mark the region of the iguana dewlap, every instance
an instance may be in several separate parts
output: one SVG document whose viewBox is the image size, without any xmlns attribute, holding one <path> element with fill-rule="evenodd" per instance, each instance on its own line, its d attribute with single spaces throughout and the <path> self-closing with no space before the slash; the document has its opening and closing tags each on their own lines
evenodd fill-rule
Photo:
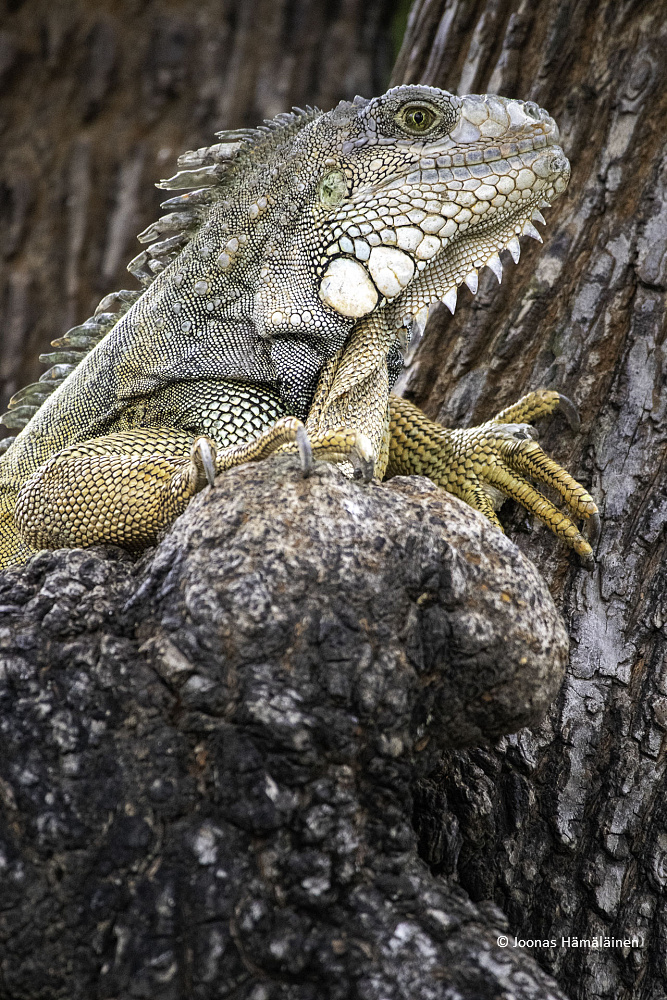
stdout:
<svg viewBox="0 0 667 1000">
<path fill-rule="evenodd" d="M 517 499 L 587 560 L 592 550 L 573 522 L 530 484 L 533 479 L 554 488 L 571 512 L 597 524 L 597 508 L 586 491 L 539 449 L 526 422 L 553 411 L 564 399 L 547 389 L 532 393 L 481 427 L 452 431 L 432 422 L 412 404 L 388 394 L 401 366 L 400 347 L 438 299 L 454 310 L 459 283 L 476 292 L 479 269 L 488 265 L 501 280 L 501 249 L 518 259 L 520 234 L 540 237 L 532 224 L 569 183 L 569 164 L 559 146 L 556 122 L 535 104 L 488 95 L 460 97 L 429 87 L 405 85 L 370 101 L 342 102 L 328 114 L 310 108 L 281 116 L 258 129 L 221 134 L 221 143 L 181 156 L 179 173 L 158 186 L 183 192 L 163 204 L 169 213 L 138 237 L 152 244 L 128 265 L 144 289 L 106 297 L 93 318 L 55 342 L 56 352 L 42 357 L 54 365 L 40 381 L 15 394 L 3 422 L 21 430 L 0 461 L 0 565 L 25 561 L 37 548 L 115 543 L 136 551 L 154 542 L 214 473 L 281 448 L 300 450 L 305 469 L 313 456 L 353 465 L 361 476 L 423 473 L 498 523 L 493 507 L 506 495 Z"/>
</svg>

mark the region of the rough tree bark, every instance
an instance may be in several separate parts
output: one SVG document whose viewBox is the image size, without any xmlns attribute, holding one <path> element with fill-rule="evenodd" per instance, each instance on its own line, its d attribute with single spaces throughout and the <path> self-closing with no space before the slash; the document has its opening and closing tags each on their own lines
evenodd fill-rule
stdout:
<svg viewBox="0 0 667 1000">
<path fill-rule="evenodd" d="M 0 313 L 0 413 L 12 393 L 44 372 L 36 358 L 67 328 L 86 318 L 109 290 L 135 286 L 125 267 L 138 251 L 137 234 L 157 217 L 164 194 L 154 188 L 155 181 L 172 173 L 176 157 L 186 149 L 211 144 L 215 130 L 253 125 L 294 105 L 315 104 L 326 109 L 356 93 L 379 94 L 386 88 L 405 13 L 401 0 L 346 0 L 342 3 L 308 0 L 156 0 L 145 4 L 127 0 L 9 0 L 0 19 Z"/>
<path fill-rule="evenodd" d="M 96 550 L 45 552 L 0 576 L 0 999 L 5 1000 L 322 1000 L 566 1000 L 550 978 L 525 953 L 505 954 L 495 945 L 504 917 L 495 907 L 476 908 L 459 887 L 431 874 L 417 856 L 410 790 L 417 774 L 431 771 L 444 747 L 477 742 L 537 721 L 558 689 L 567 657 L 567 635 L 546 586 L 530 562 L 481 516 L 417 476 L 362 487 L 323 462 L 304 480 L 297 459 L 283 457 L 234 469 L 197 497 L 161 544 L 133 566 L 127 555 Z"/>
<path fill-rule="evenodd" d="M 667 25 L 662 4 L 565 0 L 416 0 L 392 82 L 423 82 L 461 93 L 489 91 L 536 101 L 556 117 L 572 167 L 571 188 L 547 215 L 544 248 L 526 239 L 519 266 L 508 263 L 500 290 L 489 271 L 474 301 L 463 288 L 455 318 L 441 308 L 432 318 L 402 383 L 408 396 L 446 424 L 477 423 L 533 387 L 557 387 L 576 401 L 583 416 L 582 432 L 574 439 L 559 421 L 544 430 L 545 447 L 590 488 L 602 511 L 602 530 L 594 573 L 583 572 L 539 525 L 533 529 L 517 509 L 507 513 L 512 536 L 543 572 L 566 619 L 571 639 L 571 666 L 556 706 L 541 731 L 504 740 L 496 752 L 455 753 L 421 788 L 416 810 L 423 854 L 436 871 L 457 878 L 475 900 L 491 899 L 508 914 L 512 933 L 524 939 L 557 939 L 557 945 L 532 951 L 572 998 L 664 1000 L 667 995 L 667 818 L 664 783 L 667 712 L 667 566 L 665 555 L 667 509 L 665 317 L 667 278 L 667 164 L 664 123 L 667 112 Z M 561 938 L 597 936 L 642 937 L 643 946 L 597 950 L 561 946 Z"/>
</svg>

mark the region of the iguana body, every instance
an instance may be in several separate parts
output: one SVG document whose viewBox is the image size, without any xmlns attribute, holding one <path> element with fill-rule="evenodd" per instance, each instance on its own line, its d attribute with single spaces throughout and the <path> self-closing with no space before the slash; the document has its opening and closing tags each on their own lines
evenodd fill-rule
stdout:
<svg viewBox="0 0 667 1000">
<path fill-rule="evenodd" d="M 137 550 L 155 539 L 216 470 L 292 445 L 308 460 L 302 420 L 315 455 L 356 465 L 364 473 L 426 473 L 496 521 L 492 506 L 498 490 L 521 500 L 585 557 L 591 550 L 572 522 L 529 486 L 521 472 L 555 486 L 575 513 L 594 518 L 597 511 L 589 494 L 541 452 L 521 422 L 552 411 L 561 399 L 556 392 L 534 394 L 481 429 L 449 432 L 388 392 L 400 368 L 399 343 L 439 298 L 454 308 L 458 283 L 475 290 L 480 266 L 502 273 L 498 251 L 508 248 L 516 260 L 519 234 L 537 235 L 530 220 L 568 185 L 569 165 L 558 145 L 556 124 L 538 106 L 496 97 L 457 97 L 429 87 L 400 87 L 372 101 L 344 102 L 327 114 L 312 109 L 283 116 L 259 130 L 225 134 L 226 142 L 181 157 L 182 171 L 161 187 L 194 190 L 165 203 L 171 212 L 139 238 L 161 238 L 129 266 L 145 287 L 143 294 L 118 293 L 127 310 L 117 318 L 104 312 L 96 328 L 94 319 L 54 343 L 65 350 L 43 381 L 17 394 L 6 420 L 13 427 L 30 418 L 0 463 L 0 565 L 26 560 L 37 547 L 115 542 Z M 52 381 L 60 382 L 51 395 L 43 395 Z"/>
</svg>

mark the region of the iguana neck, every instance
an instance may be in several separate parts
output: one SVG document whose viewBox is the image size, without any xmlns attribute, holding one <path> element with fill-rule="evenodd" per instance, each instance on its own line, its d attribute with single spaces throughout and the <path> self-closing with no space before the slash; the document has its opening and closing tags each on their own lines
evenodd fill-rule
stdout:
<svg viewBox="0 0 667 1000">
<path fill-rule="evenodd" d="M 243 186 L 233 184 L 208 207 L 204 221 L 177 259 L 154 281 L 150 298 L 150 328 L 154 337 L 157 330 L 169 355 L 169 343 L 186 340 L 191 346 L 178 352 L 200 357 L 203 348 L 208 353 L 219 347 L 229 354 L 230 329 L 238 328 L 246 359 L 254 354 L 262 359 L 262 373 L 246 365 L 245 374 L 254 380 L 272 378 L 288 410 L 300 416 L 306 414 L 323 364 L 342 347 L 355 321 L 334 313 L 321 302 L 313 261 L 316 252 L 308 245 L 317 239 L 311 227 L 303 224 L 318 176 L 305 184 L 297 178 L 304 175 L 294 169 L 294 149 L 286 171 L 287 159 L 254 173 Z M 140 332 L 145 310 L 139 302 L 125 319 Z M 240 357 L 238 377 L 244 378 L 244 367 Z"/>
</svg>

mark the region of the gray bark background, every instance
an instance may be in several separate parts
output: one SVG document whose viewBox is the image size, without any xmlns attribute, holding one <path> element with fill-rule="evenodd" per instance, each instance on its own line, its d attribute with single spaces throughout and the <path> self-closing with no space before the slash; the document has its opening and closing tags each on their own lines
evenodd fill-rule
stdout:
<svg viewBox="0 0 667 1000">
<path fill-rule="evenodd" d="M 283 456 L 235 468 L 197 496 L 160 545 L 134 564 L 125 552 L 96 549 L 41 552 L 25 567 L 12 567 L 0 576 L 0 1000 L 536 1000 L 566 1000 L 551 978 L 524 953 L 505 954 L 495 943 L 505 921 L 497 907 L 475 907 L 460 887 L 431 873 L 417 855 L 411 792 L 417 774 L 431 771 L 444 748 L 479 741 L 539 720 L 561 682 L 567 655 L 566 632 L 538 570 L 484 518 L 425 479 L 397 477 L 388 484 L 359 485 L 322 462 L 304 479 L 297 459 Z"/>
<path fill-rule="evenodd" d="M 667 278 L 667 163 L 664 122 L 667 111 L 667 22 L 663 3 L 500 0 L 472 2 L 416 0 L 392 82 L 423 82 L 461 93 L 489 91 L 534 100 L 556 117 L 573 171 L 569 191 L 546 214 L 545 247 L 524 239 L 520 264 L 514 268 L 508 255 L 501 289 L 488 271 L 474 300 L 463 287 L 455 318 L 442 307 L 432 319 L 403 380 L 405 394 L 447 425 L 478 423 L 532 388 L 554 387 L 570 396 L 582 410 L 582 433 L 574 438 L 559 420 L 544 429 L 543 445 L 589 487 L 602 510 L 602 531 L 594 573 L 584 573 L 545 530 L 514 508 L 505 514 L 513 538 L 545 574 L 571 636 L 571 668 L 548 723 L 538 732 L 506 739 L 497 751 L 455 754 L 421 789 L 416 811 L 423 853 L 438 871 L 457 878 L 476 900 L 493 899 L 508 915 L 512 932 L 525 939 L 558 939 L 558 947 L 532 950 L 572 998 L 664 1000 L 667 995 L 667 813 L 664 776 L 667 717 L 667 569 L 665 553 L 667 511 L 665 313 Z M 644 947 L 597 951 L 560 947 L 560 937 L 627 936 L 643 935 Z"/>
</svg>

